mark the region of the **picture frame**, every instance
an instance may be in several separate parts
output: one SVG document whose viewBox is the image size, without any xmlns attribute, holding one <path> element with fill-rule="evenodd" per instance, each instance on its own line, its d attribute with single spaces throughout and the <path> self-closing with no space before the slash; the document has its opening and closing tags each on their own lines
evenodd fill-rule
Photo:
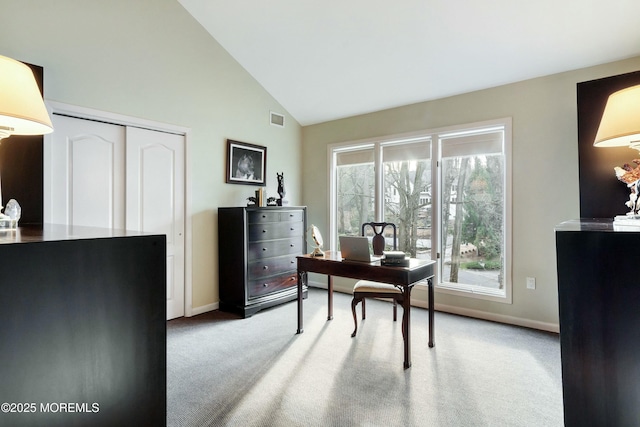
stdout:
<svg viewBox="0 0 640 427">
<path fill-rule="evenodd" d="M 227 156 L 226 183 L 262 186 L 265 186 L 267 148 L 263 146 L 227 139 Z"/>
</svg>

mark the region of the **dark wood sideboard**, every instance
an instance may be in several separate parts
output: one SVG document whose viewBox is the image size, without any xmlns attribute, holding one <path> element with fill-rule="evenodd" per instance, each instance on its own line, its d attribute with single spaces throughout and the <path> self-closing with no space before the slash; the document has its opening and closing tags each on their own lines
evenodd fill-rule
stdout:
<svg viewBox="0 0 640 427">
<path fill-rule="evenodd" d="M 556 227 L 556 240 L 564 416 L 566 426 L 636 426 L 640 424 L 638 406 L 640 399 L 640 252 L 640 231 L 616 231 L 610 219 L 569 220 Z"/>
<path fill-rule="evenodd" d="M 56 225 L 45 225 L 0 232 L 0 344 L 0 403 L 14 405 L 5 407 L 0 414 L 0 425 L 23 426 L 67 426 L 166 425 L 166 237 L 162 235 L 146 235 L 134 232 Z"/>
<path fill-rule="evenodd" d="M 306 252 L 306 207 L 224 207 L 218 209 L 219 261 L 219 281 L 220 309 L 248 317 L 262 309 L 297 299 L 297 270 L 296 257 Z"/>
</svg>

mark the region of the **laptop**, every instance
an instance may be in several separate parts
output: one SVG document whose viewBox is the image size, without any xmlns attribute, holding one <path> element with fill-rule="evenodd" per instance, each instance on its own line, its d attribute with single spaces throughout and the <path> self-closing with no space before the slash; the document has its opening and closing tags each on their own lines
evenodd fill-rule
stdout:
<svg viewBox="0 0 640 427">
<path fill-rule="evenodd" d="M 382 257 L 380 256 L 370 255 L 370 243 L 367 237 L 353 236 L 339 236 L 340 248 L 341 254 L 343 259 L 349 261 L 367 262 L 369 263 L 379 261 Z"/>
</svg>

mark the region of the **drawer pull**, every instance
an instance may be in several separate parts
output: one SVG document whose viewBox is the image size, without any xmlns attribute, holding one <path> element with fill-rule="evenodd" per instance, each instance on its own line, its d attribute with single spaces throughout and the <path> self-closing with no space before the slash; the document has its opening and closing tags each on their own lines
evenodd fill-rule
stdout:
<svg viewBox="0 0 640 427">
<path fill-rule="evenodd" d="M 295 281 L 297 279 L 293 276 L 291 276 L 289 280 L 291 281 Z"/>
<path fill-rule="evenodd" d="M 266 264 L 264 267 L 263 265 L 263 270 L 268 270 L 269 268 Z"/>
<path fill-rule="evenodd" d="M 268 283 L 264 283 L 263 286 L 263 287 L 267 288 L 265 287 L 268 287 Z"/>
<path fill-rule="evenodd" d="M 291 246 L 292 248 L 296 246 L 294 244 L 290 244 L 290 248 Z"/>
<path fill-rule="evenodd" d="M 290 230 L 293 231 L 296 229 L 293 227 L 291 227 Z"/>
<path fill-rule="evenodd" d="M 265 229 L 263 229 L 262 232 L 265 233 L 268 231 Z"/>
<path fill-rule="evenodd" d="M 268 248 L 264 247 L 262 249 L 263 251 L 267 251 Z"/>
</svg>

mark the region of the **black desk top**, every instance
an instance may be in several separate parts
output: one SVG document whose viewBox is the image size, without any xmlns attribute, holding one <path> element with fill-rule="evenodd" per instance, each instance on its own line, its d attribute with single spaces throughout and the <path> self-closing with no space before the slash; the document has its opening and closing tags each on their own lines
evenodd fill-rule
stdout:
<svg viewBox="0 0 640 427">
<path fill-rule="evenodd" d="M 27 243 L 53 241 L 93 239 L 121 237 L 144 236 L 154 235 L 151 233 L 146 233 L 128 230 L 115 230 L 95 227 L 73 226 L 54 224 L 43 224 L 45 225 L 22 226 L 15 229 L 0 229 L 0 244 Z"/>
<path fill-rule="evenodd" d="M 555 227 L 555 231 L 564 232 L 575 232 L 579 231 L 598 232 L 618 232 L 629 233 L 640 232 L 640 226 L 629 226 L 619 223 L 614 224 L 613 218 L 583 218 L 581 219 L 575 219 L 562 222 Z"/>
<path fill-rule="evenodd" d="M 582 218 L 580 219 L 575 219 L 564 221 L 554 227 L 556 231 L 609 231 L 613 232 L 613 218 Z"/>
</svg>

